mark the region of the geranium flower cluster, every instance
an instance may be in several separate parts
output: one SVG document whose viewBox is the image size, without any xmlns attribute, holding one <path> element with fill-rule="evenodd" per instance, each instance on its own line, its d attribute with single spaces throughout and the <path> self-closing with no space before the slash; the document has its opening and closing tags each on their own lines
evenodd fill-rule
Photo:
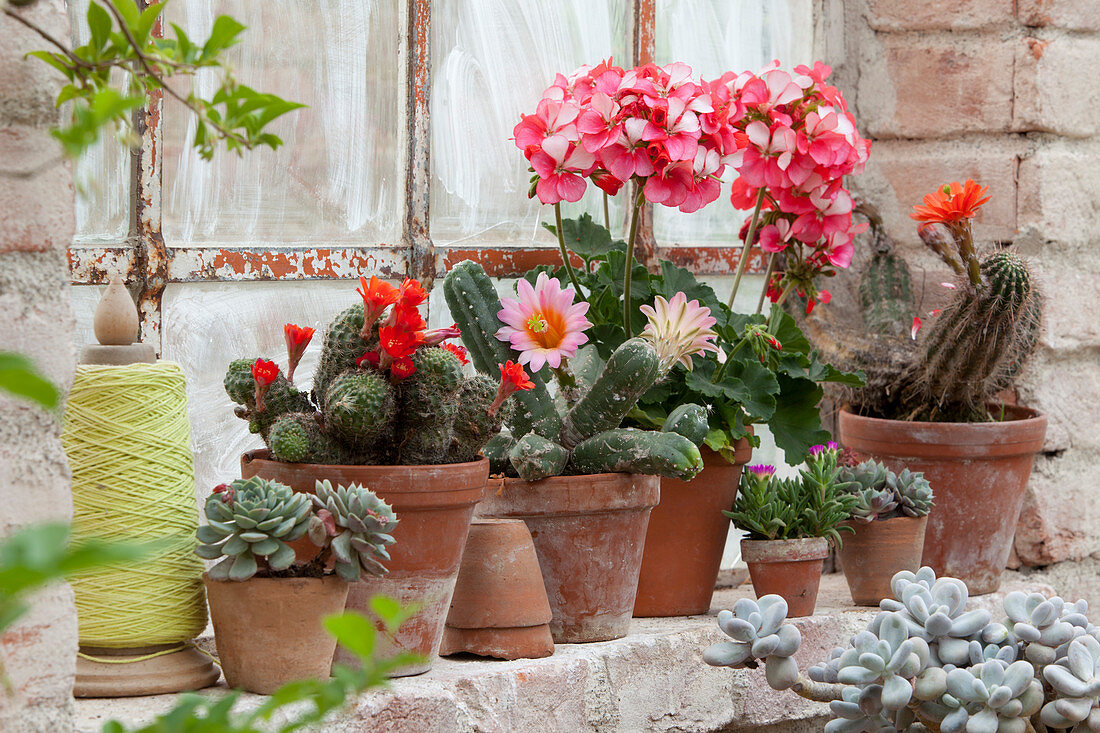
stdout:
<svg viewBox="0 0 1100 733">
<path fill-rule="evenodd" d="M 416 279 L 407 278 L 397 288 L 374 276 L 368 281 L 361 276 L 359 292 L 364 301 L 364 324 L 361 335 L 368 339 L 374 325 L 378 323 L 378 347 L 363 354 L 356 362 L 359 367 L 367 365 L 380 370 L 389 372 L 392 380 L 401 380 L 414 374 L 416 369 L 411 356 L 422 346 L 435 346 L 461 335 L 456 325 L 442 329 L 426 330 L 426 323 L 418 308 L 427 298 L 427 293 Z M 465 364 L 465 353 L 460 347 L 448 345 Z M 390 312 L 379 322 L 388 307 Z"/>
</svg>

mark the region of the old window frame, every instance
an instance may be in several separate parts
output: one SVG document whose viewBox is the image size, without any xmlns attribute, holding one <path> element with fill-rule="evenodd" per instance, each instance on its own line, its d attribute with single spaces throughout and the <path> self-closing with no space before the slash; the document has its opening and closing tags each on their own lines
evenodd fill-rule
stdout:
<svg viewBox="0 0 1100 733">
<path fill-rule="evenodd" d="M 166 245 L 162 233 L 162 138 L 163 91 L 152 91 L 148 103 L 134 114 L 134 130 L 142 142 L 130 155 L 130 220 L 127 239 L 117 244 L 84 244 L 68 248 L 70 279 L 73 285 L 101 285 L 120 272 L 137 299 L 142 325 L 142 339 L 161 351 L 162 296 L 170 283 L 333 280 L 354 278 L 365 272 L 389 278 L 416 277 L 427 286 L 465 258 L 477 261 L 494 277 L 516 276 L 535 266 L 559 262 L 558 248 L 546 245 L 498 246 L 436 246 L 431 239 L 429 211 L 430 183 L 431 0 L 404 0 L 402 30 L 404 98 L 404 208 L 400 241 L 340 247 L 258 245 L 231 247 Z M 647 205 L 639 226 L 637 255 L 648 266 L 665 259 L 701 275 L 726 275 L 736 270 L 742 248 L 728 245 L 663 245 L 654 238 L 651 208 Z M 655 47 L 656 0 L 629 0 L 632 18 L 631 53 L 634 65 L 653 60 Z M 759 255 L 749 262 L 749 271 L 763 272 Z M 142 8 L 158 0 L 139 0 Z M 162 32 L 159 19 L 154 33 Z"/>
</svg>

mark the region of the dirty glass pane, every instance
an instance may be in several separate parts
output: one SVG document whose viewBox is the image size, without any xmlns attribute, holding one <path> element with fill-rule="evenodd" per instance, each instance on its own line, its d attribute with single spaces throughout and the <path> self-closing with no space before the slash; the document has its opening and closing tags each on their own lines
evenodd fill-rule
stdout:
<svg viewBox="0 0 1100 733">
<path fill-rule="evenodd" d="M 163 232 L 168 245 L 397 242 L 403 210 L 403 75 L 399 57 L 405 0 L 352 0 L 336 3 L 308 0 L 258 2 L 243 0 L 175 0 L 166 12 L 169 21 L 179 24 L 191 38 L 205 37 L 218 14 L 229 14 L 248 26 L 241 43 L 227 53 L 240 83 L 310 105 L 273 123 L 270 129 L 286 143 L 277 151 L 259 149 L 240 157 L 220 151 L 212 162 L 203 162 L 191 148 L 195 119 L 179 102 L 166 98 L 164 116 Z M 203 72 L 194 82 L 205 96 L 215 88 L 214 74 Z M 176 81 L 182 94 L 188 84 Z"/>
<path fill-rule="evenodd" d="M 782 67 L 789 69 L 803 63 L 812 64 L 812 0 L 656 0 L 656 58 L 659 63 L 681 61 L 690 65 L 697 76 L 712 79 L 727 71 L 755 70 L 774 59 L 779 59 Z M 732 243 L 746 214 L 735 210 L 728 204 L 728 185 L 719 199 L 701 211 L 689 215 L 661 206 L 655 206 L 654 219 L 655 236 L 661 245 Z"/>
<path fill-rule="evenodd" d="M 596 64 L 612 55 L 619 64 L 629 64 L 628 45 L 631 32 L 630 3 L 617 0 L 433 0 L 432 7 L 432 80 L 431 103 L 432 136 L 431 229 L 435 244 L 525 244 L 552 239 L 539 227 L 539 220 L 553 220 L 553 210 L 527 198 L 530 175 L 527 162 L 509 138 L 522 112 L 531 113 L 557 72 L 568 74 L 583 64 Z M 590 187 L 584 204 L 596 215 L 601 206 L 598 188 Z M 581 212 L 582 204 L 563 204 L 565 217 Z M 619 208 L 611 212 L 613 224 L 618 221 Z"/>
<path fill-rule="evenodd" d="M 125 239 L 128 233 L 129 217 L 130 177 L 128 148 L 114 137 L 112 130 L 104 130 L 102 139 L 86 151 L 74 164 L 74 178 L 76 219 L 75 245 L 90 245 L 115 242 Z M 88 0 L 70 0 L 69 7 L 72 40 L 75 46 L 86 44 L 90 36 L 86 20 Z"/>
</svg>

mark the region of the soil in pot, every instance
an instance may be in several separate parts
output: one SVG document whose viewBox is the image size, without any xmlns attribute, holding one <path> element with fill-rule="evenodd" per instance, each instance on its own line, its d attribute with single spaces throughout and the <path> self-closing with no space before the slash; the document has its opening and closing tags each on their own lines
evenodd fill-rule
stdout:
<svg viewBox="0 0 1100 733">
<path fill-rule="evenodd" d="M 396 675 L 418 674 L 429 670 L 438 651 L 475 504 L 482 498 L 488 475 L 488 459 L 458 464 L 406 466 L 353 466 L 285 463 L 269 460 L 266 449 L 247 453 L 242 457 L 242 475 L 246 478 L 256 475 L 280 481 L 296 490 L 312 493 L 316 480 L 329 479 L 334 485 L 358 483 L 368 487 L 393 507 L 399 521 L 394 533 L 395 544 L 388 548 L 392 559 L 385 564 L 389 571 L 385 577 L 367 577 L 351 585 L 346 608 L 370 615 L 369 600 L 374 595 L 385 595 L 405 604 L 418 603 L 419 611 L 397 631 L 396 643 L 399 648 L 419 654 L 424 658 L 421 663 L 403 668 Z M 355 657 L 342 648 L 337 650 L 336 662 L 355 663 Z M 380 637 L 379 654 L 389 653 Z"/>
<path fill-rule="evenodd" d="M 747 563 L 755 594 L 759 598 L 765 595 L 778 594 L 788 603 L 788 617 L 810 616 L 814 612 L 824 560 L 828 555 L 828 541 L 817 537 L 785 540 L 741 540 L 742 559 Z"/>
<path fill-rule="evenodd" d="M 915 572 L 919 570 L 928 517 L 899 516 L 870 522 L 847 522 L 856 532 L 842 532 L 842 544 L 838 550 L 838 555 L 854 604 L 878 607 L 880 599 L 892 597 L 890 581 L 897 572 L 904 570 Z"/>
<path fill-rule="evenodd" d="M 348 593 L 348 583 L 335 576 L 320 578 L 253 578 L 246 581 L 215 581 L 203 574 L 219 659 L 228 686 L 259 694 L 270 694 L 285 683 L 301 679 L 328 679 L 337 641 L 321 627 L 323 617 L 343 611 Z"/>
<path fill-rule="evenodd" d="M 649 514 L 658 501 L 660 480 L 657 476 L 614 474 L 552 477 L 536 482 L 504 478 L 490 480 L 488 492 L 476 511 L 482 516 L 524 519 L 532 535 L 552 613 L 550 627 L 555 643 L 593 642 L 621 638 L 628 633 L 635 600 Z"/>
<path fill-rule="evenodd" d="M 730 463 L 719 454 L 705 447 L 701 449 L 705 468 L 690 482 L 669 478 L 660 478 L 660 502 L 650 515 L 633 615 L 637 617 L 660 617 L 704 614 L 709 610 L 731 521 L 721 511 L 731 509 L 735 499 L 743 466 L 751 460 L 752 448 L 747 439 L 740 439 L 736 445 L 735 463 Z"/>
<path fill-rule="evenodd" d="M 935 507 L 929 517 L 921 563 L 932 567 L 939 576 L 953 576 L 966 582 L 972 595 L 994 592 L 999 587 L 1001 575 L 1007 563 L 1035 454 L 1042 448 L 1048 418 L 1026 407 L 1004 406 L 1005 421 L 984 423 L 937 423 L 896 421 L 858 416 L 843 410 L 839 414 L 841 443 L 862 455 L 880 460 L 893 471 L 908 469 L 923 472 L 934 492 Z"/>
</svg>

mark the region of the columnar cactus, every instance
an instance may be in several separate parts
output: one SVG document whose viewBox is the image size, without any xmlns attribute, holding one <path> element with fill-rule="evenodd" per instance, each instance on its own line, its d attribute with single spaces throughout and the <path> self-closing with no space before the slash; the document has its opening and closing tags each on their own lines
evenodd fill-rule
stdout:
<svg viewBox="0 0 1100 733">
<path fill-rule="evenodd" d="M 829 701 L 834 718 L 825 727 L 826 733 L 905 731 L 916 723 L 939 733 L 1032 733 L 1055 730 L 1100 731 L 1100 631 L 1088 621 L 1086 602 L 1068 603 L 1057 597 L 1048 599 L 1037 594 L 1009 593 L 1004 600 L 1005 622 L 992 621 L 988 610 L 967 608 L 968 592 L 964 583 L 952 578 L 937 578 L 928 567 L 916 572 L 897 573 L 891 585 L 895 598 L 882 600 L 881 611 L 866 629 L 853 636 L 847 649 L 835 648 L 826 661 L 799 675 L 785 646 L 776 664 L 787 668 L 781 677 L 766 676 L 770 686 L 778 690 L 789 689 L 810 700 Z M 704 661 L 714 666 L 755 667 L 761 661 L 771 668 L 770 645 L 752 645 L 759 634 L 793 638 L 785 618 L 777 627 L 772 616 L 758 611 L 750 623 L 731 623 L 738 613 L 721 612 L 718 627 L 735 642 L 720 641 L 703 652 Z"/>
<path fill-rule="evenodd" d="M 536 480 L 563 473 L 593 473 L 612 471 L 655 474 L 690 480 L 703 468 L 697 443 L 677 432 L 619 429 L 619 425 L 641 396 L 668 372 L 677 347 L 668 345 L 657 332 L 626 341 L 614 352 L 590 384 L 561 390 L 559 405 L 550 396 L 538 370 L 531 374 L 532 389 L 517 395 L 516 402 L 506 420 L 511 436 L 494 440 L 489 451 L 495 456 L 494 471 L 500 468 L 527 480 Z M 453 267 L 443 282 L 444 295 L 474 364 L 483 373 L 491 373 L 499 362 L 516 358 L 516 351 L 498 335 L 506 328 L 498 314 L 505 312 L 492 282 L 479 265 L 467 261 Z M 680 348 L 698 348 L 704 329 L 696 329 L 696 340 L 688 345 L 678 342 Z M 557 328 L 544 321 L 540 323 L 541 328 Z"/>
<path fill-rule="evenodd" d="M 376 279 L 361 278 L 363 300 L 338 314 L 325 331 L 320 362 L 308 395 L 280 373 L 265 385 L 261 404 L 257 404 L 253 360 L 234 360 L 225 379 L 226 392 L 239 406 L 237 412 L 266 442 L 273 458 L 280 461 L 337 464 L 438 464 L 477 460 L 484 445 L 499 431 L 511 405 L 495 405 L 503 385 L 486 376 L 464 376 L 465 350 L 444 342 L 459 335 L 457 328 L 429 331 L 417 308 L 427 295 L 413 279 L 396 288 Z M 290 360 L 295 367 L 313 332 L 294 326 L 296 338 Z"/>
</svg>

